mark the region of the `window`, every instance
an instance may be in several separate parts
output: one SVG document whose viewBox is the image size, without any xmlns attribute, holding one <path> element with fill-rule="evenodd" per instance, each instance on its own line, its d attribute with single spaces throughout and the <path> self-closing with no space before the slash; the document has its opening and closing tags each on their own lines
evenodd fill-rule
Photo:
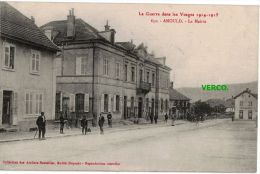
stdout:
<svg viewBox="0 0 260 174">
<path fill-rule="evenodd" d="M 239 113 L 239 119 L 243 119 L 243 110 L 240 110 Z"/>
<path fill-rule="evenodd" d="M 132 67 L 131 70 L 131 81 L 134 82 L 135 82 L 135 67 Z"/>
<path fill-rule="evenodd" d="M 81 57 L 81 73 L 82 75 L 86 75 L 87 73 L 87 57 Z"/>
<path fill-rule="evenodd" d="M 152 85 L 154 88 L 155 84 L 155 74 L 153 72 L 152 77 Z"/>
<path fill-rule="evenodd" d="M 39 114 L 42 112 L 42 103 L 43 105 L 42 98 L 42 94 L 37 94 L 35 95 L 36 97 L 36 112 L 34 113 Z"/>
<path fill-rule="evenodd" d="M 119 111 L 120 103 L 120 96 L 118 95 L 116 95 L 116 111 Z"/>
<path fill-rule="evenodd" d="M 163 111 L 163 99 L 161 99 L 161 111 Z"/>
<path fill-rule="evenodd" d="M 252 110 L 248 110 L 248 119 L 252 120 Z"/>
<path fill-rule="evenodd" d="M 146 111 L 149 111 L 149 98 L 146 98 Z"/>
<path fill-rule="evenodd" d="M 165 103 L 165 110 L 167 113 L 168 109 L 168 100 L 166 100 Z"/>
<path fill-rule="evenodd" d="M 120 70 L 120 63 L 118 61 L 116 64 L 116 77 L 119 78 Z"/>
<path fill-rule="evenodd" d="M 84 94 L 76 94 L 75 99 L 75 108 L 76 106 L 75 110 L 76 108 L 76 112 L 84 112 Z"/>
<path fill-rule="evenodd" d="M 25 100 L 26 106 L 26 114 L 29 114 L 27 115 L 32 114 L 33 114 L 32 104 L 33 102 L 33 94 L 29 92 L 27 93 L 26 94 L 26 102 Z"/>
<path fill-rule="evenodd" d="M 143 70 L 141 68 L 139 72 L 140 78 L 140 83 L 143 82 Z"/>
<path fill-rule="evenodd" d="M 243 106 L 243 101 L 240 101 L 240 106 Z"/>
<path fill-rule="evenodd" d="M 249 101 L 248 104 L 248 106 L 252 106 L 252 101 Z"/>
<path fill-rule="evenodd" d="M 134 97 L 131 97 L 131 109 L 133 112 L 134 108 Z"/>
<path fill-rule="evenodd" d="M 39 73 L 40 69 L 40 53 L 38 51 L 32 50 L 31 57 L 31 73 Z"/>
<path fill-rule="evenodd" d="M 108 94 L 104 94 L 104 112 L 108 112 Z"/>
<path fill-rule="evenodd" d="M 82 57 L 76 57 L 76 75 L 86 75 L 87 73 L 87 66 L 88 60 L 86 56 Z"/>
<path fill-rule="evenodd" d="M 106 58 L 104 58 L 103 63 L 103 75 L 108 75 L 108 59 Z"/>
<path fill-rule="evenodd" d="M 4 68 L 9 69 L 14 69 L 15 53 L 15 47 L 13 45 L 7 44 L 4 47 Z"/>
<path fill-rule="evenodd" d="M 124 80 L 127 81 L 128 72 L 127 74 L 128 70 L 128 67 L 126 63 L 124 67 L 124 70 L 125 74 L 124 72 L 125 77 Z"/>
<path fill-rule="evenodd" d="M 148 84 L 149 82 L 149 80 L 150 74 L 151 73 L 147 72 L 147 78 L 146 76 L 147 82 Z"/>
</svg>

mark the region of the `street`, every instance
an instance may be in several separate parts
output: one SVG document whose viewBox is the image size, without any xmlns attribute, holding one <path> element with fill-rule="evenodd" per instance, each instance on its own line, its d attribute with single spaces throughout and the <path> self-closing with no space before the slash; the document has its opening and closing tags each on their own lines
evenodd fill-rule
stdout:
<svg viewBox="0 0 260 174">
<path fill-rule="evenodd" d="M 1 162 L 0 169 L 25 170 L 83 170 L 98 171 L 102 170 L 111 171 L 187 171 L 214 172 L 256 172 L 257 142 L 257 130 L 255 126 L 255 122 L 245 121 L 232 122 L 229 118 L 221 120 L 210 120 L 200 123 L 198 126 L 194 123 L 187 123 L 180 125 L 172 126 L 168 125 L 157 127 L 124 131 L 110 132 L 106 132 L 107 128 L 105 128 L 105 135 L 94 134 L 47 139 L 43 141 L 36 140 L 4 143 L 0 143 L 0 160 Z"/>
</svg>

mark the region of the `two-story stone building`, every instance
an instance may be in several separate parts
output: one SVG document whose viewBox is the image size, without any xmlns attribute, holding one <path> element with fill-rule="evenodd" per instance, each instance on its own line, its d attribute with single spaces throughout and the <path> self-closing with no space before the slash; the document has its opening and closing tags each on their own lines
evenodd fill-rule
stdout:
<svg viewBox="0 0 260 174">
<path fill-rule="evenodd" d="M 74 116 L 78 118 L 85 114 L 91 118 L 92 114 L 96 116 L 103 112 L 112 112 L 113 118 L 124 119 L 134 116 L 141 118 L 148 116 L 148 113 L 160 115 L 168 110 L 169 92 L 168 88 L 170 68 L 165 65 L 165 57 L 160 58 L 156 58 L 148 52 L 143 43 L 136 47 L 132 42 L 115 42 L 115 37 L 116 31 L 106 24 L 104 31 L 99 31 L 81 19 L 75 19 L 73 8 L 67 17 L 67 20 L 53 21 L 46 24 L 41 27 L 45 33 L 54 43 L 60 47 L 62 51 L 56 60 L 57 70 L 57 83 L 56 106 L 57 117 L 61 113 L 68 117 Z"/>
<path fill-rule="evenodd" d="M 255 120 L 257 117 L 257 94 L 253 94 L 247 87 L 247 89 L 243 91 L 236 96 L 234 97 L 235 101 L 235 114 L 234 118 L 237 120 Z"/>
<path fill-rule="evenodd" d="M 51 42 L 35 24 L 33 19 L 29 19 L 7 3 L 5 2 L 0 2 L 0 82 L 0 127 L 3 128 L 14 126 L 23 129 L 28 129 L 31 127 L 35 127 L 35 120 L 42 110 L 46 113 L 46 118 L 50 120 L 54 119 L 55 113 L 55 99 L 56 85 L 54 69 L 54 59 L 59 48 Z"/>
</svg>

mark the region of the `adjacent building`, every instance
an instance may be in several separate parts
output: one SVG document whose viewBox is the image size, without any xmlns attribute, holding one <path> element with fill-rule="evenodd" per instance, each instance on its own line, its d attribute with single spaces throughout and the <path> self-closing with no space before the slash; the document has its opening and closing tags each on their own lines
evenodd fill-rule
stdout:
<svg viewBox="0 0 260 174">
<path fill-rule="evenodd" d="M 35 24 L 34 19 L 30 19 L 26 17 L 6 2 L 0 2 L 0 82 L 0 127 L 3 128 L 15 126 L 21 129 L 28 129 L 32 126 L 35 127 L 35 121 L 40 112 L 44 111 L 47 119 L 54 119 L 55 114 L 55 110 L 54 106 L 56 86 L 54 67 L 54 59 L 59 48 L 53 44 Z"/>
<path fill-rule="evenodd" d="M 235 101 L 235 119 L 238 120 L 255 120 L 257 117 L 257 94 L 252 93 L 248 88 L 247 89 L 243 91 L 236 96 L 234 97 Z"/>
<path fill-rule="evenodd" d="M 168 111 L 169 95 L 169 77 L 171 69 L 165 65 L 166 57 L 161 57 L 157 58 L 153 54 L 148 52 L 147 47 L 143 44 L 136 46 L 132 41 L 126 42 L 115 42 L 116 31 L 107 24 L 105 26 L 104 31 L 99 31 L 81 19 L 75 17 L 73 9 L 69 13 L 66 20 L 54 21 L 44 24 L 41 28 L 48 37 L 62 50 L 56 59 L 57 79 L 56 108 L 57 119 L 61 113 L 67 117 L 73 117 L 78 119 L 85 115 L 90 119 L 95 118 L 102 112 L 112 112 L 113 119 L 126 119 L 132 117 L 144 118 L 151 114 L 161 116 Z"/>
<path fill-rule="evenodd" d="M 190 108 L 190 98 L 187 97 L 173 88 L 173 82 L 171 82 L 171 85 L 169 89 L 170 103 L 170 114 L 176 114 L 178 119 L 186 119 L 187 117 L 187 113 L 189 112 Z"/>
</svg>

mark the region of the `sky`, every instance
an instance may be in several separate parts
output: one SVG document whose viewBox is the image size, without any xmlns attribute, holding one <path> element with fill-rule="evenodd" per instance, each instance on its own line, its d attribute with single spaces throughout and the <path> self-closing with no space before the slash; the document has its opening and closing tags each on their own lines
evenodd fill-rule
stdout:
<svg viewBox="0 0 260 174">
<path fill-rule="evenodd" d="M 221 84 L 240 83 L 254 81 L 258 79 L 258 16 L 258 6 L 252 6 L 212 5 L 187 5 L 159 4 L 117 4 L 73 3 L 55 3 L 23 2 L 8 2 L 13 6 L 28 17 L 34 16 L 37 25 L 40 26 L 48 22 L 55 20 L 65 20 L 71 8 L 74 8 L 74 13 L 76 17 L 82 19 L 100 31 L 104 31 L 104 25 L 108 19 L 109 25 L 116 30 L 116 42 L 128 41 L 132 40 L 137 45 L 143 42 L 147 46 L 149 51 L 154 53 L 156 57 L 166 56 L 166 65 L 172 68 L 170 76 L 171 81 L 174 81 L 174 87 L 201 87 L 202 84 Z M 185 21 L 199 19 L 206 20 L 207 23 L 168 23 L 160 22 L 165 19 L 173 19 Z M 216 16 L 203 18 L 179 16 L 181 13 L 198 14 L 211 14 Z M 161 16 L 161 12 L 166 12 L 178 14 L 178 16 Z M 149 16 L 158 12 L 160 16 Z M 152 23 L 151 19 L 159 21 L 158 23 Z M 139 13 L 144 13 L 144 16 L 140 16 Z"/>
</svg>

